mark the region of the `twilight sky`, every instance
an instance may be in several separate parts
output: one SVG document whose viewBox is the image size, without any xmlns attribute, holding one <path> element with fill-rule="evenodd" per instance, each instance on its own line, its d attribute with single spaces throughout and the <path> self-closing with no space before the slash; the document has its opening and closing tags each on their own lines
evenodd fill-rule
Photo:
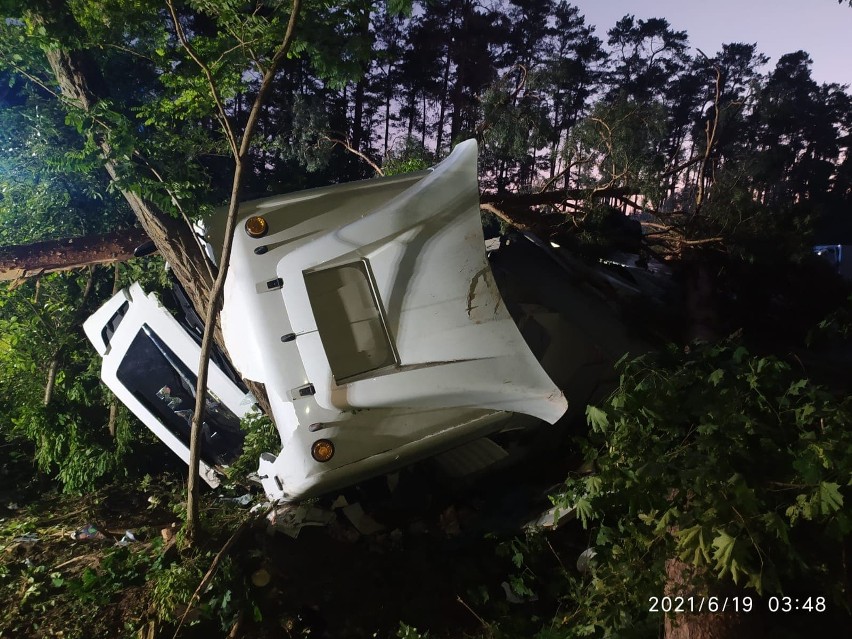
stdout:
<svg viewBox="0 0 852 639">
<path fill-rule="evenodd" d="M 687 31 L 691 46 L 699 48 L 709 56 L 715 55 L 723 43 L 737 42 L 757 43 L 757 49 L 771 58 L 767 69 L 772 69 L 781 55 L 801 49 L 807 51 L 813 60 L 812 75 L 817 82 L 835 82 L 852 86 L 852 8 L 846 3 L 840 5 L 834 0 L 572 0 L 589 23 L 596 26 L 595 34 L 606 43 L 606 33 L 623 15 L 632 14 L 638 19 L 657 17 L 666 18 L 674 29 Z"/>
</svg>

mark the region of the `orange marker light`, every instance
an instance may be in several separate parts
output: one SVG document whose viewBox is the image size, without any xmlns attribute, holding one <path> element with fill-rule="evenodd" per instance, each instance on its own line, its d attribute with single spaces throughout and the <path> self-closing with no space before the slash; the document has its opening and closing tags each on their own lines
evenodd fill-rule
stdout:
<svg viewBox="0 0 852 639">
<path fill-rule="evenodd" d="M 262 216 L 250 216 L 245 223 L 245 229 L 248 235 L 253 238 L 260 238 L 266 235 L 269 229 L 267 221 Z"/>
<path fill-rule="evenodd" d="M 335 451 L 334 444 L 329 439 L 320 439 L 313 443 L 311 450 L 312 457 L 319 462 L 328 462 L 333 456 Z"/>
</svg>

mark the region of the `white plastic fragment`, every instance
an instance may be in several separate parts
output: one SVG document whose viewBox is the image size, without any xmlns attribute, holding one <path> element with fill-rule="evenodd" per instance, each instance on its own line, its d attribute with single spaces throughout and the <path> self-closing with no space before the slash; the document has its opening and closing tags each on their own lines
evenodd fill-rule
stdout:
<svg viewBox="0 0 852 639">
<path fill-rule="evenodd" d="M 126 546 L 133 542 L 138 541 L 133 532 L 129 530 L 126 530 L 124 536 L 118 541 L 116 543 L 117 546 Z"/>
<path fill-rule="evenodd" d="M 518 596 L 512 589 L 508 582 L 505 581 L 500 584 L 506 596 L 506 600 L 510 603 L 515 604 L 520 604 L 538 601 L 538 596 L 534 593 L 528 596 L 522 597 Z"/>
<path fill-rule="evenodd" d="M 334 512 L 311 505 L 303 504 L 295 506 L 286 504 L 274 508 L 267 517 L 270 524 L 270 530 L 277 530 L 293 538 L 297 538 L 301 529 L 307 526 L 327 526 L 335 516 Z"/>
<path fill-rule="evenodd" d="M 250 492 L 245 494 L 237 497 L 230 498 L 226 497 L 219 497 L 220 501 L 231 502 L 236 504 L 240 506 L 246 506 L 250 504 L 252 500 L 252 496 Z"/>
<path fill-rule="evenodd" d="M 531 520 L 525 524 L 524 528 L 532 530 L 557 530 L 569 521 L 575 518 L 576 514 L 574 508 L 569 508 L 554 506 L 543 512 L 537 517 Z"/>
<path fill-rule="evenodd" d="M 384 526 L 377 522 L 365 513 L 360 503 L 354 503 L 343 508 L 343 512 L 356 529 L 363 535 L 370 535 L 385 530 Z"/>
<path fill-rule="evenodd" d="M 594 566 L 594 558 L 596 554 L 595 548 L 591 547 L 583 551 L 578 557 L 576 566 L 578 571 L 584 574 L 590 571 Z"/>
</svg>

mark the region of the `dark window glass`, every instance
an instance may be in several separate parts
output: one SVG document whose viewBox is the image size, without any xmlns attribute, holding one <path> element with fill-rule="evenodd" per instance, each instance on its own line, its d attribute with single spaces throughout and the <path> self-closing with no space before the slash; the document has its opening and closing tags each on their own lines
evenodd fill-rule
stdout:
<svg viewBox="0 0 852 639">
<path fill-rule="evenodd" d="M 109 345 L 111 339 L 127 312 L 129 308 L 129 303 L 126 299 L 102 330 L 102 338 L 105 344 Z"/>
<path fill-rule="evenodd" d="M 118 369 L 117 376 L 123 385 L 182 442 L 188 447 L 192 416 L 195 403 L 195 388 L 198 378 L 147 325 L 143 325 L 131 344 Z M 239 456 L 242 449 L 244 434 L 240 428 L 239 420 L 230 410 L 208 391 L 204 422 L 202 428 L 201 458 L 209 465 L 227 465 Z"/>
</svg>

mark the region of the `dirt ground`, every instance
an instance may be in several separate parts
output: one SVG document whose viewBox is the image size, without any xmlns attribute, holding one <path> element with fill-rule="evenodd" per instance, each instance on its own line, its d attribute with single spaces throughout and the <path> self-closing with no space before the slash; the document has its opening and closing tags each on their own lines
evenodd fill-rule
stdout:
<svg viewBox="0 0 852 639">
<path fill-rule="evenodd" d="M 524 609 L 531 621 L 553 610 L 556 604 L 542 596 L 537 602 L 509 604 L 503 584 L 517 572 L 504 547 L 521 531 L 521 525 L 548 505 L 539 481 L 521 484 L 509 478 L 462 484 L 437 477 L 427 467 L 388 478 L 380 478 L 310 505 L 330 520 L 327 525 L 301 527 L 296 538 L 259 520 L 244 533 L 229 553 L 227 594 L 233 604 L 226 614 L 192 610 L 180 636 L 225 636 L 228 624 L 236 637 L 404 637 L 407 625 L 428 632 L 430 637 L 471 637 L 489 631 L 489 620 Z M 156 480 L 111 486 L 84 497 L 64 496 L 42 478 L 5 482 L 0 498 L 0 599 L 6 603 L 0 614 L 0 637 L 171 637 L 176 623 L 161 619 L 157 607 L 164 605 L 153 583 L 180 575 L 176 567 L 186 560 L 171 535 L 180 525 L 181 478 L 166 475 Z M 247 509 L 211 491 L 205 497 L 206 536 L 192 563 L 196 571 L 174 585 L 175 596 L 187 597 L 231 532 L 250 515 Z M 361 507 L 374 530 L 359 530 L 340 505 L 344 501 Z M 566 562 L 573 562 L 583 546 L 560 531 Z M 26 475 L 22 468 L 8 469 L 6 475 Z"/>
</svg>

